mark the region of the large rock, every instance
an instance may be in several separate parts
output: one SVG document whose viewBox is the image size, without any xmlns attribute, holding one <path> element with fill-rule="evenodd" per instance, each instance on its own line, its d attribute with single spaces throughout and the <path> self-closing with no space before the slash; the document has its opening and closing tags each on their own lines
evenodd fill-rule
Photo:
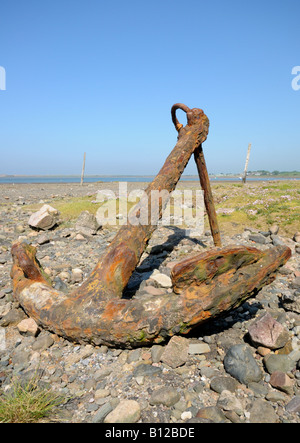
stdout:
<svg viewBox="0 0 300 443">
<path fill-rule="evenodd" d="M 262 372 L 256 362 L 248 345 L 242 344 L 238 344 L 240 345 L 235 345 L 230 348 L 225 356 L 224 361 L 224 365 L 226 372 L 235 378 L 241 383 L 247 385 L 251 382 L 259 382 L 262 378 Z"/>
<path fill-rule="evenodd" d="M 41 209 L 30 216 L 28 223 L 30 227 L 37 229 L 44 230 L 48 230 L 52 228 L 58 223 L 59 219 L 59 211 L 49 205 L 44 205 Z"/>
<path fill-rule="evenodd" d="M 95 235 L 100 227 L 100 226 L 95 216 L 88 211 L 83 211 L 79 216 L 76 222 L 76 224 L 75 229 L 82 234 L 89 235 Z"/>
<path fill-rule="evenodd" d="M 260 318 L 254 321 L 254 322 L 250 327 L 248 332 L 252 341 L 254 345 L 258 346 L 262 346 L 266 348 L 273 349 L 277 349 L 281 348 L 285 346 L 289 339 L 289 334 L 287 330 L 268 313 L 267 313 Z"/>
</svg>

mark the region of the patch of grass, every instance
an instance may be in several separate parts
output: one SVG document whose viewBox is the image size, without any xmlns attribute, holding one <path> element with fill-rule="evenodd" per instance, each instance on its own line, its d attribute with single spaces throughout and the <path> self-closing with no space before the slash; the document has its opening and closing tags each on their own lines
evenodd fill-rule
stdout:
<svg viewBox="0 0 300 443">
<path fill-rule="evenodd" d="M 242 228 L 249 227 L 258 228 L 262 230 L 268 230 L 271 224 L 278 224 L 280 227 L 280 235 L 293 236 L 296 231 L 299 230 L 300 212 L 299 196 L 300 192 L 300 181 L 295 182 L 275 183 L 249 183 L 245 186 L 240 187 L 235 184 L 228 183 L 220 185 L 212 185 L 215 203 L 217 209 L 222 208 L 234 209 L 235 211 L 224 216 L 219 213 L 218 218 L 221 230 L 228 235 L 241 232 Z"/>
<path fill-rule="evenodd" d="M 300 181 L 278 182 L 272 182 L 255 182 L 244 185 L 240 183 L 212 183 L 212 188 L 216 209 L 234 209 L 233 212 L 226 214 L 219 213 L 218 218 L 221 231 L 229 235 L 240 233 L 245 227 L 252 228 L 258 228 L 262 230 L 268 230 L 271 224 L 280 224 L 280 235 L 292 236 L 299 230 L 300 212 L 299 196 L 300 194 Z M 73 222 L 77 219 L 81 212 L 86 210 L 95 215 L 100 207 L 103 203 L 93 203 L 95 196 L 90 196 L 71 198 L 61 198 L 49 203 L 57 208 L 61 212 L 62 227 L 72 226 Z M 191 190 L 199 190 L 201 186 L 197 183 L 193 183 L 179 182 L 178 189 L 183 190 L 187 189 Z M 40 205 L 23 206 L 23 209 L 33 211 L 40 209 Z M 117 199 L 116 206 L 116 214 L 124 212 L 119 209 L 119 202 Z M 130 202 L 128 205 L 128 212 L 135 203 Z M 209 229 L 207 221 L 207 217 L 205 217 L 205 229 Z M 171 202 L 171 215 L 173 210 Z"/>
<path fill-rule="evenodd" d="M 56 209 L 60 212 L 61 218 L 65 221 L 76 219 L 83 211 L 87 211 L 95 215 L 100 205 L 98 204 L 92 203 L 92 197 L 77 197 L 79 198 L 74 198 L 66 200 L 57 201 L 55 204 Z"/>
<path fill-rule="evenodd" d="M 41 419 L 49 416 L 54 410 L 58 406 L 64 403 L 64 399 L 56 394 L 52 391 L 38 387 L 38 379 L 35 377 L 24 386 L 18 381 L 14 381 L 12 388 L 9 394 L 3 394 L 0 398 L 0 422 L 5 423 L 36 423 Z"/>
<path fill-rule="evenodd" d="M 78 218 L 83 211 L 87 211 L 96 216 L 97 211 L 101 206 L 106 205 L 109 209 L 109 205 L 116 205 L 116 214 L 120 213 L 119 212 L 119 199 L 106 201 L 107 202 L 96 202 L 95 196 L 79 197 L 64 199 L 56 200 L 55 204 L 51 203 L 60 213 L 60 218 L 65 224 L 69 222 Z M 24 210 L 25 209 L 32 211 L 37 211 L 41 208 L 42 204 L 36 205 L 32 205 L 24 206 Z M 128 212 L 136 203 L 134 202 L 128 202 L 127 209 Z"/>
</svg>

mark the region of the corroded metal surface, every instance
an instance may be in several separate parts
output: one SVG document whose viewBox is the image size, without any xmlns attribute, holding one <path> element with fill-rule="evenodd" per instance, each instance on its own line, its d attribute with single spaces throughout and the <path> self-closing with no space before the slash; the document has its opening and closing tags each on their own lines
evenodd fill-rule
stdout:
<svg viewBox="0 0 300 443">
<path fill-rule="evenodd" d="M 153 232 L 158 226 L 149 219 L 149 224 L 136 226 L 130 225 L 125 225 L 121 227 L 106 253 L 88 279 L 77 293 L 78 297 L 83 291 L 85 296 L 100 297 L 100 299 L 114 297 L 121 297 L 122 293 L 139 261 L 142 254 Z M 160 200 L 157 202 L 158 208 L 151 207 L 152 202 L 150 196 L 152 191 L 160 191 L 165 190 L 171 193 L 175 188 L 185 168 L 193 153 L 207 138 L 209 127 L 209 120 L 202 110 L 198 109 L 193 109 L 188 117 L 188 124 L 180 130 L 177 143 L 165 162 L 155 179 L 150 183 L 145 192 L 148 198 L 138 204 L 134 210 L 137 215 L 141 208 L 141 204 L 148 204 L 148 215 L 158 213 L 158 219 L 160 219 L 167 203 Z"/>
<path fill-rule="evenodd" d="M 238 306 L 275 278 L 275 271 L 289 259 L 291 252 L 288 247 L 278 247 L 262 252 L 253 248 L 235 247 L 209 251 L 192 259 L 188 259 L 177 265 L 173 272 L 172 278 L 177 294 L 166 294 L 159 296 L 145 296 L 131 300 L 116 298 L 107 299 L 77 298 L 60 293 L 53 289 L 37 267 L 38 278 L 25 277 L 24 269 L 32 269 L 38 266 L 31 249 L 27 255 L 28 245 L 21 244 L 13 246 L 14 263 L 12 273 L 14 284 L 14 293 L 26 312 L 42 326 L 64 337 L 78 342 L 85 341 L 95 344 L 104 344 L 110 346 L 132 347 L 160 343 L 170 336 L 187 333 L 194 327 L 222 313 Z M 18 263 L 21 250 L 22 264 Z"/>
<path fill-rule="evenodd" d="M 15 297 L 30 317 L 34 318 L 39 325 L 71 340 L 113 346 L 132 347 L 162 342 L 167 337 L 180 333 L 185 333 L 202 322 L 238 305 L 251 296 L 264 285 L 273 281 L 275 271 L 289 259 L 291 252 L 287 247 L 277 247 L 264 252 L 251 248 L 236 247 L 213 250 L 179 263 L 173 270 L 172 279 L 175 293 L 122 300 L 123 291 L 139 261 L 156 226 L 150 219 L 148 224 L 128 225 L 122 226 L 107 250 L 89 277 L 80 288 L 67 295 L 55 290 L 36 258 L 36 248 L 24 243 L 17 243 L 12 246 L 13 266 L 11 272 Z M 172 117 L 179 134 L 177 143 L 157 176 L 145 191 L 148 197 L 152 190 L 173 192 L 185 167 L 194 151 L 199 149 L 207 137 L 209 122 L 202 110 L 185 108 L 188 124 L 184 127 L 176 120 L 176 110 L 185 106 L 178 104 L 172 108 Z M 167 203 L 159 199 L 156 210 L 157 217 L 161 218 L 164 207 Z M 138 204 L 134 210 L 137 218 L 142 208 L 142 204 L 151 205 L 151 198 Z M 149 205 L 148 214 L 154 211 Z"/>
<path fill-rule="evenodd" d="M 215 247 L 222 247 L 221 239 L 213 197 L 211 189 L 209 177 L 202 147 L 202 144 L 201 144 L 195 148 L 194 153 L 194 157 L 196 164 L 202 189 L 204 194 L 204 200 L 212 235 L 213 237 Z M 173 106 L 171 110 L 172 120 L 176 129 L 180 136 L 183 125 L 179 123 L 179 122 L 176 116 L 176 111 L 179 109 L 186 112 L 188 125 L 193 125 L 197 124 L 202 117 L 201 111 L 197 109 L 189 109 L 185 104 L 178 103 Z"/>
</svg>

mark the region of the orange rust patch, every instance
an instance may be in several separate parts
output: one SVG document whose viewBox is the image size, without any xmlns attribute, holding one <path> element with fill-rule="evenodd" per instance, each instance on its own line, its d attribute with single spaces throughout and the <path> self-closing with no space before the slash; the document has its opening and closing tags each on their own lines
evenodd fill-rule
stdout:
<svg viewBox="0 0 300 443">
<path fill-rule="evenodd" d="M 103 312 L 102 317 L 103 320 L 107 320 L 109 321 L 116 320 L 116 316 L 119 315 L 120 311 L 127 305 L 128 301 L 126 300 L 115 299 L 107 303 L 107 304 Z"/>
</svg>

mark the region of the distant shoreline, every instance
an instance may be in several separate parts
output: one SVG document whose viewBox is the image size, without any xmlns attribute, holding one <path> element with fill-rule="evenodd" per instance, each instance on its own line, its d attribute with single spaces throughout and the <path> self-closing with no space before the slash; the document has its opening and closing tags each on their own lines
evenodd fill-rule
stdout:
<svg viewBox="0 0 300 443">
<path fill-rule="evenodd" d="M 34 175 L 36 176 L 16 175 L 13 176 L 9 175 L 0 175 L 0 184 L 9 184 L 13 185 L 20 184 L 58 184 L 63 183 L 80 184 L 80 176 L 75 175 L 53 176 L 42 176 Z M 142 176 L 134 175 L 115 175 L 117 176 L 109 175 L 92 175 L 84 177 L 84 184 L 102 182 L 106 183 L 113 182 L 151 182 L 156 175 L 146 175 Z M 247 177 L 247 182 L 280 181 L 296 181 L 300 180 L 300 177 L 290 176 L 260 176 L 251 175 Z M 211 174 L 210 179 L 212 183 L 223 182 L 230 182 L 243 183 L 240 175 L 218 175 Z M 199 177 L 196 175 L 186 175 L 181 178 L 180 182 L 187 181 L 199 181 Z"/>
</svg>

